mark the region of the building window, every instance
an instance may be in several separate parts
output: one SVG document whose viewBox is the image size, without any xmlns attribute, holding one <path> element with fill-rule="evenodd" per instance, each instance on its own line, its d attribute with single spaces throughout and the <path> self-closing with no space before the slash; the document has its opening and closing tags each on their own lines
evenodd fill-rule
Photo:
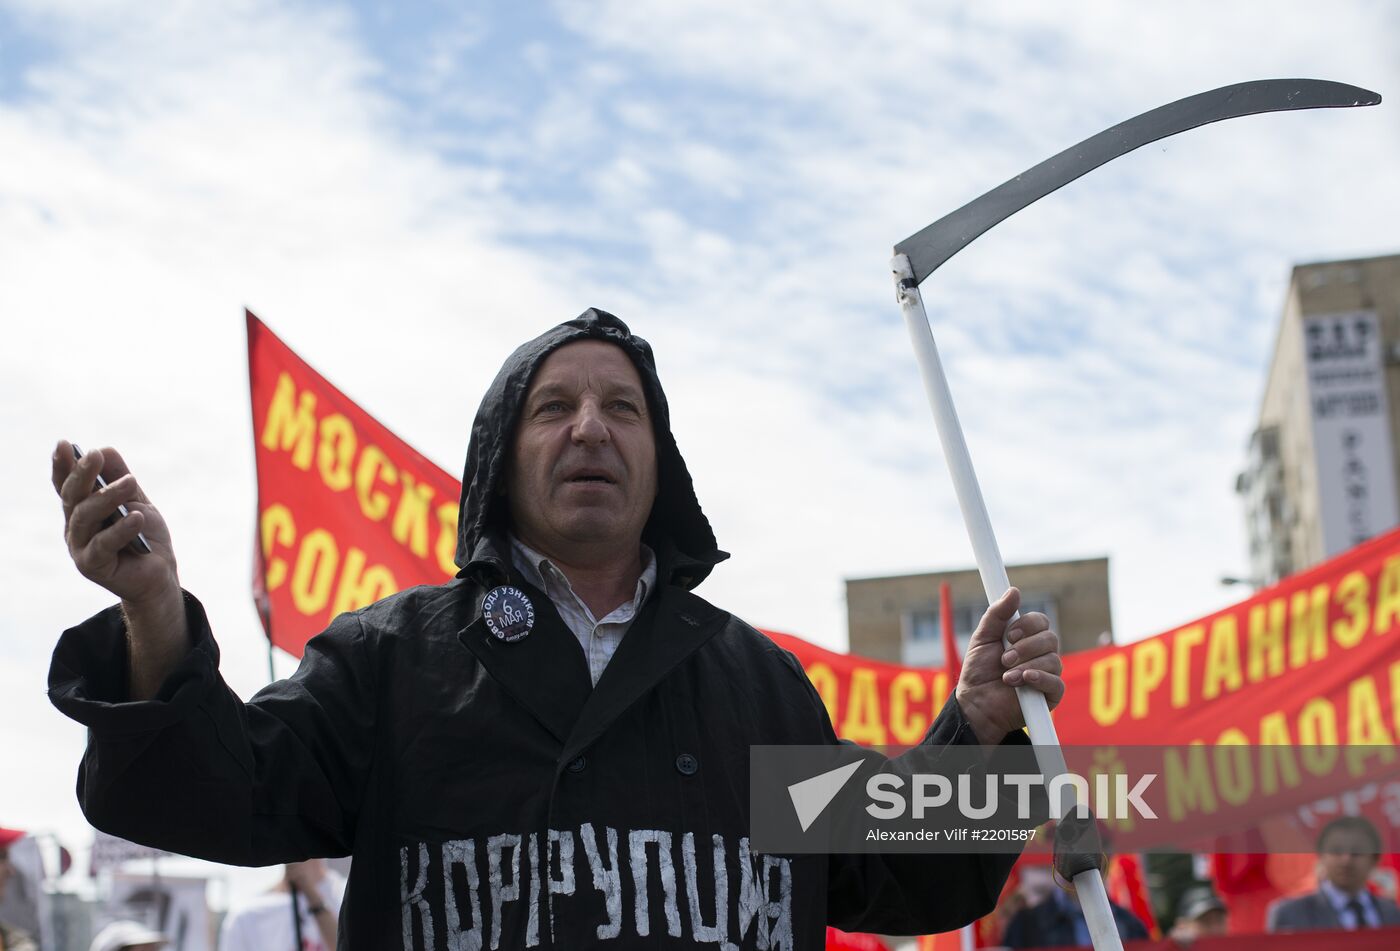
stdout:
<svg viewBox="0 0 1400 951">
<path fill-rule="evenodd" d="M 912 609 L 904 614 L 902 662 L 912 666 L 945 666 L 940 617 L 937 608 Z M 953 609 L 954 640 L 960 655 L 965 653 L 972 634 L 988 607 L 987 602 L 979 600 L 975 602 L 954 602 Z M 1045 595 L 1023 593 L 1022 613 L 1040 612 L 1049 618 L 1052 629 L 1057 629 L 1055 598 Z"/>
</svg>

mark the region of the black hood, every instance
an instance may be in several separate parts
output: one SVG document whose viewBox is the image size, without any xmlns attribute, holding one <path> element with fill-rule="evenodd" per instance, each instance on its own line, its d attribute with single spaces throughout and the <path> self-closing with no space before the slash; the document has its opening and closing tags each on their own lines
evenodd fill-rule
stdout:
<svg viewBox="0 0 1400 951">
<path fill-rule="evenodd" d="M 660 568 L 669 574 L 668 581 L 688 589 L 700 583 L 727 554 L 718 549 L 712 529 L 697 500 L 690 475 L 670 429 L 669 408 L 657 374 L 650 345 L 610 313 L 591 308 L 578 317 L 557 326 L 519 347 L 505 362 L 483 398 L 474 421 L 464 469 L 455 561 L 461 577 L 482 569 L 500 574 L 508 561 L 503 535 L 509 525 L 508 505 L 501 491 L 513 436 L 534 372 L 549 354 L 568 343 L 588 339 L 604 340 L 621 348 L 634 363 L 643 384 L 656 443 L 658 494 L 642 538 L 657 554 Z"/>
</svg>

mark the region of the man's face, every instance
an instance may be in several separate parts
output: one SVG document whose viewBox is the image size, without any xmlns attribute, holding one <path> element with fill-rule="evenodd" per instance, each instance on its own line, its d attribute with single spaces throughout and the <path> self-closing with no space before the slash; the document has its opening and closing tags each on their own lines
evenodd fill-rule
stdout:
<svg viewBox="0 0 1400 951">
<path fill-rule="evenodd" d="M 591 339 L 564 345 L 546 358 L 534 375 L 515 434 L 507 481 L 507 493 L 514 530 L 523 542 L 547 554 L 637 546 L 657 493 L 655 438 L 640 376 L 628 356 L 615 345 Z"/>
<path fill-rule="evenodd" d="M 1345 892 L 1355 893 L 1364 888 L 1371 872 L 1377 863 L 1378 858 L 1374 852 L 1374 845 L 1365 833 L 1354 829 L 1342 828 L 1330 831 L 1322 843 L 1318 858 L 1321 876 Z"/>
</svg>

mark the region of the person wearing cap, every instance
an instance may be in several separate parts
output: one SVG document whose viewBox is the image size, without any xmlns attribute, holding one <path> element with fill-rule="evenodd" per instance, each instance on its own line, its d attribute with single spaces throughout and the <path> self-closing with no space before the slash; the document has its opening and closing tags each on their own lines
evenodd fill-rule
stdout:
<svg viewBox="0 0 1400 951">
<path fill-rule="evenodd" d="M 0 901 L 3 901 L 9 882 L 15 873 L 10 857 L 10 847 L 27 833 L 21 830 L 0 827 Z M 28 933 L 0 921 L 0 951 L 38 951 L 38 946 L 34 938 Z"/>
<path fill-rule="evenodd" d="M 1178 913 L 1170 935 L 1178 944 L 1188 945 L 1203 937 L 1221 936 L 1227 934 L 1228 918 L 1227 906 L 1209 885 L 1199 885 L 1184 891 L 1178 904 Z"/>
<path fill-rule="evenodd" d="M 93 451 L 76 464 L 66 442 L 53 455 L 53 482 L 63 504 L 67 545 L 80 572 L 118 595 L 123 603 L 64 633 L 50 666 L 50 700 L 90 729 L 79 785 L 82 808 L 95 826 L 131 840 L 230 863 L 263 865 L 321 856 L 354 854 L 338 940 L 348 948 L 655 947 L 820 948 L 828 923 L 844 931 L 915 934 L 952 930 L 992 910 L 1015 854 L 760 855 L 750 847 L 749 750 L 753 745 L 837 745 L 826 707 L 795 658 L 747 624 L 692 592 L 724 558 L 676 443 L 651 347 L 613 315 L 592 309 L 518 347 L 489 386 L 473 424 L 462 483 L 454 581 L 409 589 L 338 618 L 308 643 L 298 672 L 243 703 L 218 676 L 218 650 L 202 605 L 180 587 L 168 528 L 115 451 Z M 1015 615 L 1020 593 L 1012 588 L 989 608 L 970 644 L 956 690 L 926 731 L 922 746 L 1027 744 L 1015 687 L 1039 690 L 1053 708 L 1064 694 L 1057 637 L 1044 614 Z M 139 530 L 150 543 L 149 556 L 127 550 Z M 134 513 L 104 528 L 120 502 Z M 99 469 L 110 484 L 93 493 Z"/>
<path fill-rule="evenodd" d="M 159 951 L 169 945 L 169 940 L 165 935 L 138 922 L 127 920 L 119 920 L 109 924 L 99 931 L 89 947 L 89 951 Z"/>
<path fill-rule="evenodd" d="M 1268 931 L 1360 930 L 1400 926 L 1400 908 L 1390 899 L 1371 894 L 1367 887 L 1370 875 L 1378 862 L 1382 847 L 1381 837 L 1370 821 L 1358 816 L 1343 816 L 1327 823 L 1316 840 L 1318 889 L 1311 893 L 1277 902 L 1268 909 Z"/>
</svg>

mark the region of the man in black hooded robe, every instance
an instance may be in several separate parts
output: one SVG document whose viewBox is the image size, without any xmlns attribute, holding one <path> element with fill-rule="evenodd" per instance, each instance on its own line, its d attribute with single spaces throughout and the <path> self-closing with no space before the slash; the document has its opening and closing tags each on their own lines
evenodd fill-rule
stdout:
<svg viewBox="0 0 1400 951">
<path fill-rule="evenodd" d="M 63 633 L 48 681 L 55 706 L 91 730 L 78 781 L 79 802 L 94 826 L 133 841 L 231 864 L 262 865 L 349 854 L 355 859 L 339 928 L 341 947 L 423 949 L 630 947 L 818 948 L 828 922 L 846 930 L 918 934 L 957 928 L 993 907 L 1014 855 L 759 855 L 749 848 L 749 746 L 837 743 L 824 706 L 795 659 L 740 620 L 691 593 L 722 558 L 674 439 L 650 347 L 613 315 L 591 310 L 523 345 L 508 359 L 484 398 L 473 426 L 463 483 L 455 580 L 405 591 L 337 619 L 309 643 L 298 671 L 243 703 L 218 676 L 218 649 L 199 601 L 179 588 L 168 530 L 115 451 L 94 452 L 75 466 L 64 443 L 55 451 L 53 481 L 63 501 L 69 550 L 81 572 L 121 597 L 122 603 Z M 1026 614 L 1007 633 L 1015 647 L 1004 655 L 1000 638 L 1020 599 L 1014 589 L 990 608 L 972 641 L 957 689 L 924 740 L 924 744 L 1024 743 L 1014 685 L 1039 688 L 1054 705 L 1063 693 L 1057 639 L 1043 615 Z M 141 530 L 154 552 L 140 557 L 125 548 Z M 134 514 L 104 529 L 119 502 Z M 99 468 L 111 485 L 92 492 Z"/>
</svg>

